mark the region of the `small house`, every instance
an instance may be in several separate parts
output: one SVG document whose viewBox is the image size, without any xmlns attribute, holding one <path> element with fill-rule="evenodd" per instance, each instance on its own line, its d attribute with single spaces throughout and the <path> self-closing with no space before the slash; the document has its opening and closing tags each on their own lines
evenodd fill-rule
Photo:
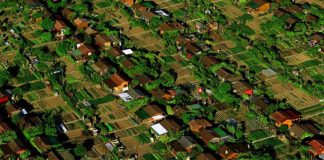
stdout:
<svg viewBox="0 0 324 160">
<path fill-rule="evenodd" d="M 7 112 L 10 117 L 14 117 L 15 115 L 19 115 L 21 112 L 21 108 L 20 108 L 16 105 L 9 105 L 5 106 L 5 108 Z"/>
<path fill-rule="evenodd" d="M 233 88 L 233 92 L 241 96 L 245 94 L 246 95 L 253 95 L 253 88 L 247 83 L 243 81 L 239 81 L 235 82 L 232 86 Z"/>
<path fill-rule="evenodd" d="M 225 159 L 235 159 L 237 158 L 239 153 L 245 153 L 250 151 L 250 146 L 248 144 L 242 143 L 227 143 L 229 144 L 225 144 L 219 148 L 219 151 L 218 151 L 221 157 Z"/>
<path fill-rule="evenodd" d="M 125 5 L 129 7 L 133 6 L 135 4 L 135 0 L 121 0 L 121 2 Z"/>
<path fill-rule="evenodd" d="M 71 20 L 75 18 L 76 14 L 75 12 L 68 8 L 63 8 L 61 11 L 61 12 L 63 16 L 64 17 L 69 20 Z"/>
<path fill-rule="evenodd" d="M 189 123 L 190 130 L 193 132 L 199 132 L 203 129 L 210 127 L 212 127 L 212 124 L 205 119 L 193 119 L 195 120 L 191 120 Z"/>
<path fill-rule="evenodd" d="M 3 121 L 1 121 L 0 124 L 0 134 L 9 130 L 11 130 L 11 128 L 7 122 Z"/>
<path fill-rule="evenodd" d="M 293 126 L 289 128 L 290 135 L 295 138 L 299 139 L 303 138 L 303 137 L 306 133 L 317 134 L 321 134 L 321 132 L 312 122 L 306 121 L 308 122 L 302 122 L 295 124 L 291 125 Z"/>
<path fill-rule="evenodd" d="M 50 149 L 51 147 L 51 146 L 48 139 L 46 138 L 48 137 L 42 136 L 38 136 L 34 138 L 33 139 L 33 143 L 35 144 L 37 148 L 41 150 L 43 152 L 44 152 Z"/>
<path fill-rule="evenodd" d="M 76 50 L 72 51 L 72 57 L 77 60 L 88 60 L 88 59 L 95 51 L 90 45 L 84 44 L 82 42 L 82 44 L 78 46 Z"/>
<path fill-rule="evenodd" d="M 115 92 L 118 93 L 119 93 L 129 90 L 128 85 L 129 83 L 130 82 L 121 76 L 117 74 L 112 74 L 114 75 L 111 75 L 108 79 L 104 80 L 104 83 Z"/>
<path fill-rule="evenodd" d="M 149 83 L 153 81 L 149 78 L 149 77 L 144 74 L 140 75 L 139 74 L 138 78 L 140 85 L 144 85 Z"/>
<path fill-rule="evenodd" d="M 209 56 L 205 55 L 207 56 L 203 56 L 201 59 L 201 61 L 205 67 L 209 68 L 213 66 L 214 66 L 214 65 L 219 63 L 216 59 L 216 58 Z"/>
<path fill-rule="evenodd" d="M 152 125 L 151 127 L 157 136 L 163 135 L 171 131 L 177 131 L 181 130 L 181 127 L 175 120 L 171 119 L 165 119 L 163 120 L 159 123 Z"/>
<path fill-rule="evenodd" d="M 98 60 L 98 61 L 91 65 L 92 68 L 102 76 L 106 74 L 108 71 L 110 67 L 110 65 L 105 60 L 101 59 Z"/>
<path fill-rule="evenodd" d="M 270 3 L 265 0 L 251 0 L 247 5 L 248 7 L 247 12 L 251 14 L 258 14 L 266 12 L 270 9 L 271 3 Z"/>
<path fill-rule="evenodd" d="M 182 136 L 180 139 L 170 142 L 169 145 L 171 149 L 173 155 L 176 156 L 178 152 L 186 152 L 190 153 L 195 146 L 196 148 L 197 143 L 192 137 L 188 136 Z"/>
<path fill-rule="evenodd" d="M 95 41 L 97 46 L 102 49 L 110 47 L 112 44 L 112 43 L 111 39 L 107 36 L 103 34 L 99 34 L 95 36 Z"/>
<path fill-rule="evenodd" d="M 171 94 L 172 93 L 162 91 L 161 89 L 158 89 L 151 91 L 152 96 L 157 99 L 162 100 L 169 100 L 175 97 Z"/>
<path fill-rule="evenodd" d="M 184 30 L 185 27 L 179 23 L 177 22 L 170 22 L 172 23 L 165 22 L 167 23 L 163 23 L 159 28 L 159 33 L 162 34 L 168 31 L 177 30 L 181 31 Z"/>
<path fill-rule="evenodd" d="M 137 89 L 132 89 L 127 92 L 127 93 L 131 98 L 136 100 L 137 99 L 141 99 L 145 97 L 145 95 L 141 90 Z"/>
<path fill-rule="evenodd" d="M 230 71 L 225 68 L 221 68 L 217 70 L 216 75 L 221 81 L 221 82 L 225 82 L 225 81 L 229 82 L 234 83 L 243 79 L 241 75 L 236 75 Z"/>
<path fill-rule="evenodd" d="M 19 154 L 17 155 L 23 154 L 26 150 L 27 149 L 23 143 L 18 139 L 14 139 L 16 140 L 12 140 L 6 144 L 4 144 L 0 145 L 0 149 L 2 150 L 4 155 L 7 156 L 15 154 Z"/>
<path fill-rule="evenodd" d="M 217 143 L 221 141 L 221 137 L 215 132 L 212 130 L 206 129 L 202 129 L 198 134 L 202 141 L 204 141 L 206 144 L 211 143 Z"/>
<path fill-rule="evenodd" d="M 310 153 L 315 157 L 319 155 L 320 155 L 324 154 L 324 140 L 322 138 L 319 138 L 311 140 L 308 144 L 312 147 L 307 151 Z"/>
<path fill-rule="evenodd" d="M 74 25 L 78 28 L 76 29 L 86 29 L 88 27 L 88 23 L 85 19 L 81 18 L 77 18 L 73 21 Z"/>
<path fill-rule="evenodd" d="M 50 160 L 60 160 L 60 159 L 57 154 L 53 151 L 51 151 L 47 153 L 47 159 Z"/>
<path fill-rule="evenodd" d="M 39 117 L 38 115 L 31 113 L 33 114 L 28 114 L 18 120 L 18 125 L 20 129 L 26 129 L 39 126 L 42 125 L 42 121 Z"/>
<path fill-rule="evenodd" d="M 177 131 L 181 130 L 181 128 L 180 124 L 179 124 L 173 119 L 165 119 L 161 121 L 160 124 L 168 131 Z"/>
<path fill-rule="evenodd" d="M 156 122 L 165 118 L 165 113 L 159 106 L 155 105 L 149 105 L 145 107 L 142 110 L 142 114 L 137 114 L 142 116 L 140 118 L 144 119 L 145 121 L 152 122 L 150 123 Z M 140 113 L 139 111 L 138 113 Z M 143 116 L 144 115 L 146 116 Z"/>
<path fill-rule="evenodd" d="M 55 20 L 54 26 L 53 30 L 54 28 L 54 31 L 58 32 L 62 32 L 67 26 L 66 25 L 63 21 L 59 20 Z"/>
<path fill-rule="evenodd" d="M 117 47 L 113 47 L 108 51 L 109 55 L 111 55 L 113 57 L 117 58 L 121 56 L 122 54 L 123 56 L 123 53 L 121 49 Z"/>
<path fill-rule="evenodd" d="M 88 35 L 91 36 L 93 36 L 99 33 L 91 27 L 87 27 L 84 32 Z"/>
<path fill-rule="evenodd" d="M 284 110 L 280 110 L 275 112 L 270 115 L 270 118 L 275 121 L 275 125 L 278 127 L 282 126 L 283 125 L 288 125 L 286 126 L 291 127 L 293 125 L 293 121 L 299 120 L 301 118 L 300 114 L 295 111 L 295 110 L 290 109 L 286 109 Z"/>
<path fill-rule="evenodd" d="M 216 156 L 214 156 L 210 153 L 203 153 L 199 154 L 196 158 L 196 160 L 218 160 L 214 157 Z"/>
</svg>

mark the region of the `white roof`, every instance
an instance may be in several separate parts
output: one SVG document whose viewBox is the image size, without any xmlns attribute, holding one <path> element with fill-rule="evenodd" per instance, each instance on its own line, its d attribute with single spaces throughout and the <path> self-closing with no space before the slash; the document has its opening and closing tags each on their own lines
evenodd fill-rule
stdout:
<svg viewBox="0 0 324 160">
<path fill-rule="evenodd" d="M 162 16 L 170 16 L 162 10 L 158 10 L 156 11 L 155 12 Z"/>
<path fill-rule="evenodd" d="M 262 74 L 263 74 L 268 77 L 270 77 L 276 75 L 276 72 L 269 68 L 267 69 L 262 70 Z"/>
<path fill-rule="evenodd" d="M 109 142 L 104 145 L 111 151 L 114 149 L 114 146 L 110 143 Z"/>
<path fill-rule="evenodd" d="M 134 52 L 130 49 L 126 49 L 121 51 L 123 52 L 123 53 L 127 55 L 133 54 Z"/>
<path fill-rule="evenodd" d="M 25 116 L 28 112 L 25 110 L 27 109 L 22 109 L 22 112 Z"/>
<path fill-rule="evenodd" d="M 59 125 L 63 132 L 66 133 L 68 131 L 64 125 L 65 124 L 61 124 Z"/>
<path fill-rule="evenodd" d="M 150 127 L 159 135 L 166 134 L 168 131 L 159 123 L 155 124 Z"/>
<path fill-rule="evenodd" d="M 132 98 L 128 93 L 122 93 L 117 95 L 124 101 L 127 102 L 133 99 Z"/>
</svg>

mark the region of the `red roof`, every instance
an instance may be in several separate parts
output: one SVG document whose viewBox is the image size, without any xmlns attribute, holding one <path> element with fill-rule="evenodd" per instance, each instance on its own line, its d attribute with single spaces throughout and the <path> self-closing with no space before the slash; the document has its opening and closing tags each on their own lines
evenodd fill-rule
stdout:
<svg viewBox="0 0 324 160">
<path fill-rule="evenodd" d="M 1 97 L 0 100 L 0 104 L 3 104 L 9 101 L 9 97 L 7 96 L 3 96 L 5 97 Z"/>
<path fill-rule="evenodd" d="M 251 89 L 249 89 L 245 91 L 244 94 L 251 95 L 253 95 L 253 90 Z"/>
<path fill-rule="evenodd" d="M 313 149 L 314 149 L 316 150 L 318 154 L 323 154 L 324 152 L 324 140 L 322 139 L 316 139 L 312 140 L 310 143 L 309 141 L 309 145 L 311 145 Z"/>
</svg>

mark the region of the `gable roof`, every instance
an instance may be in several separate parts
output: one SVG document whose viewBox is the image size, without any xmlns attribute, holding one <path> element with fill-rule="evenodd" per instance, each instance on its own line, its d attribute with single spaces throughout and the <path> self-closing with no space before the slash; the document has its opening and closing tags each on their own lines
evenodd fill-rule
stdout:
<svg viewBox="0 0 324 160">
<path fill-rule="evenodd" d="M 165 119 L 160 122 L 160 123 L 166 130 L 171 131 L 178 131 L 182 128 L 181 127 L 174 119 Z"/>
<path fill-rule="evenodd" d="M 138 76 L 138 81 L 139 79 L 140 84 L 146 84 L 151 82 L 152 81 L 149 77 L 144 74 Z"/>
<path fill-rule="evenodd" d="M 145 94 L 138 89 L 132 89 L 127 92 L 129 96 L 130 96 L 134 99 L 137 99 L 145 97 Z"/>
<path fill-rule="evenodd" d="M 117 47 L 113 47 L 107 52 L 110 54 L 114 57 L 117 57 L 122 55 L 123 53 L 121 49 Z"/>
<path fill-rule="evenodd" d="M 246 92 L 249 90 L 250 90 L 254 89 L 247 83 L 243 81 L 238 81 L 236 82 L 232 85 L 234 89 L 234 92 L 240 94 L 238 95 L 247 94 L 251 94 Z"/>
<path fill-rule="evenodd" d="M 200 136 L 202 140 L 206 143 L 208 143 L 215 138 L 219 138 L 221 137 L 214 132 L 215 131 L 204 129 L 202 129 L 199 133 Z"/>
<path fill-rule="evenodd" d="M 207 67 L 210 67 L 218 63 L 218 62 L 214 57 L 208 56 L 203 56 L 201 59 L 202 63 Z"/>
<path fill-rule="evenodd" d="M 313 149 L 319 154 L 323 154 L 324 150 L 324 140 L 322 139 L 314 139 L 308 143 L 312 148 Z"/>
<path fill-rule="evenodd" d="M 102 59 L 97 59 L 99 60 L 92 65 L 95 66 L 94 69 L 95 70 L 98 72 L 99 71 L 103 71 L 109 68 L 110 67 L 108 63 L 104 60 Z"/>
<path fill-rule="evenodd" d="M 149 105 L 143 108 L 143 109 L 147 114 L 150 118 L 151 117 L 157 115 L 164 115 L 165 113 L 159 106 L 155 105 Z"/>
<path fill-rule="evenodd" d="M 265 0 L 254 0 L 250 1 L 247 5 L 253 9 L 256 9 L 263 5 L 267 3 Z"/>
<path fill-rule="evenodd" d="M 218 160 L 210 153 L 203 153 L 199 154 L 196 158 L 198 160 Z"/>
<path fill-rule="evenodd" d="M 177 140 L 184 148 L 187 148 L 190 147 L 188 148 L 192 147 L 198 143 L 191 137 L 189 136 L 182 136 L 181 138 Z"/>
<path fill-rule="evenodd" d="M 280 110 L 275 112 L 270 115 L 271 119 L 275 120 L 277 122 L 283 123 L 284 121 L 289 120 L 295 120 L 300 118 L 300 114 L 295 111 L 291 109 L 287 109 L 285 110 Z"/>
<path fill-rule="evenodd" d="M 54 28 L 56 31 L 60 31 L 66 27 L 65 23 L 63 21 L 59 20 L 55 20 Z"/>
<path fill-rule="evenodd" d="M 189 123 L 190 128 L 193 132 L 193 130 L 198 131 L 199 127 L 200 128 L 212 127 L 212 124 L 205 119 L 193 119 L 195 120 L 191 120 Z"/>
<path fill-rule="evenodd" d="M 112 88 L 120 86 L 122 83 L 127 82 L 129 82 L 123 78 L 119 75 L 117 74 L 113 74 L 113 75 L 109 77 L 109 78 L 104 81 L 110 88 Z"/>
</svg>

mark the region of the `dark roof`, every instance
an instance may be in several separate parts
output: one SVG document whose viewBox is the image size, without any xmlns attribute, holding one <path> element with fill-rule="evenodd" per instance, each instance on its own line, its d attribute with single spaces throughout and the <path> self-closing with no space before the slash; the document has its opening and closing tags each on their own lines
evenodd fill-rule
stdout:
<svg viewBox="0 0 324 160">
<path fill-rule="evenodd" d="M 110 54 L 114 57 L 117 57 L 122 55 L 123 53 L 121 49 L 117 47 L 113 47 L 107 52 Z"/>
<path fill-rule="evenodd" d="M 1 150 L 6 154 L 4 155 L 8 155 L 16 153 L 16 154 L 20 154 L 25 151 L 26 147 L 23 144 L 19 139 L 14 139 L 16 140 L 12 140 L 6 144 L 4 144 L 0 146 Z"/>
<path fill-rule="evenodd" d="M 164 120 L 163 120 L 159 123 L 168 131 L 178 131 L 182 128 L 181 127 L 174 119 L 166 119 Z"/>
<path fill-rule="evenodd" d="M 300 114 L 295 111 L 291 109 L 287 109 L 285 110 L 280 110 L 275 112 L 270 115 L 272 119 L 276 121 L 277 122 L 281 122 L 281 123 L 287 120 L 295 120 L 300 118 Z"/>
<path fill-rule="evenodd" d="M 6 131 L 11 129 L 8 123 L 3 121 L 1 121 L 0 124 L 0 133 L 2 133 Z"/>
<path fill-rule="evenodd" d="M 146 84 L 151 82 L 152 80 L 148 77 L 146 75 L 142 74 L 143 75 L 138 76 L 138 81 L 139 79 L 140 84 Z"/>
<path fill-rule="evenodd" d="M 218 60 L 217 62 L 216 58 L 209 56 L 203 56 L 201 59 L 202 63 L 207 67 L 210 67 L 218 63 Z"/>
<path fill-rule="evenodd" d="M 158 115 L 162 115 L 166 114 L 164 112 L 159 106 L 155 105 L 149 105 L 143 108 L 143 109 L 149 117 L 155 116 Z"/>
<path fill-rule="evenodd" d="M 214 139 L 215 138 L 220 138 L 219 134 L 218 136 L 217 133 L 211 130 L 203 129 L 199 132 L 199 134 L 202 140 L 206 143 L 207 143 Z"/>
<path fill-rule="evenodd" d="M 210 153 L 202 153 L 195 158 L 198 160 L 218 160 Z"/>
<path fill-rule="evenodd" d="M 129 82 L 127 81 L 119 75 L 117 74 L 113 74 L 113 75 L 108 78 L 108 79 L 104 81 L 110 88 L 113 88 L 119 86 L 124 82 Z"/>
<path fill-rule="evenodd" d="M 127 92 L 133 99 L 135 99 L 144 98 L 145 96 L 145 95 L 141 90 L 137 89 L 132 89 Z"/>
</svg>

